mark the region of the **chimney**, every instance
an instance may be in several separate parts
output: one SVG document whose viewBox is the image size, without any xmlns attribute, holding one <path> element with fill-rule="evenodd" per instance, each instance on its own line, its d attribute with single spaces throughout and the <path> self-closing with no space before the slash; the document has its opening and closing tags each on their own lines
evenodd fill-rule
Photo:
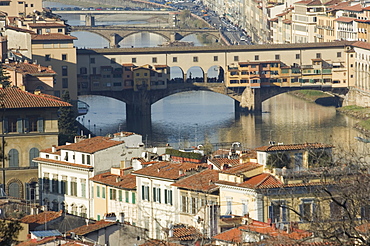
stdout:
<svg viewBox="0 0 370 246">
<path fill-rule="evenodd" d="M 48 70 L 52 70 L 52 66 L 50 64 L 48 67 Z"/>
<path fill-rule="evenodd" d="M 184 174 L 184 173 L 183 169 L 179 169 L 179 176 L 185 175 Z"/>
<path fill-rule="evenodd" d="M 121 180 L 122 179 L 118 176 L 117 178 L 116 176 L 116 182 L 120 182 Z"/>
<path fill-rule="evenodd" d="M 38 72 L 41 72 L 41 64 L 39 64 L 38 67 Z"/>
<path fill-rule="evenodd" d="M 52 145 L 52 153 L 56 152 L 56 145 Z"/>
</svg>

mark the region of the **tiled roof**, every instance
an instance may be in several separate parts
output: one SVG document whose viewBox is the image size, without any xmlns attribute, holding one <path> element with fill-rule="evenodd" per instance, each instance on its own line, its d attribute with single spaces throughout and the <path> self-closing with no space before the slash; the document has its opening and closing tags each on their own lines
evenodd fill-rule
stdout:
<svg viewBox="0 0 370 246">
<path fill-rule="evenodd" d="M 351 22 L 355 20 L 355 18 L 345 17 L 340 17 L 336 19 L 333 21 L 342 22 L 347 22 L 347 23 Z"/>
<path fill-rule="evenodd" d="M 77 164 L 68 162 L 55 160 L 54 159 L 50 159 L 38 157 L 33 159 L 33 160 L 37 162 L 50 163 L 61 165 L 63 165 L 75 167 L 89 169 L 93 169 L 93 167 L 91 166 L 81 164 Z"/>
<path fill-rule="evenodd" d="M 66 27 L 66 25 L 64 24 L 58 23 L 52 22 L 54 23 L 29 23 L 27 24 L 31 27 Z"/>
<path fill-rule="evenodd" d="M 52 99 L 43 95 L 44 94 L 37 95 L 27 92 L 15 87 L 11 88 L 0 89 L 0 97 L 3 101 L 5 108 L 9 109 L 20 108 L 29 108 L 52 107 L 70 107 L 71 104 L 64 102 L 60 100 Z"/>
<path fill-rule="evenodd" d="M 181 246 L 181 244 L 168 242 L 167 241 L 163 241 L 155 239 L 152 239 L 138 246 Z"/>
<path fill-rule="evenodd" d="M 362 12 L 363 8 L 362 8 L 361 4 L 355 4 L 357 5 L 347 6 L 342 8 L 342 10 L 352 11 L 361 12 Z"/>
<path fill-rule="evenodd" d="M 223 173 L 234 174 L 241 174 L 245 172 L 250 171 L 263 166 L 263 165 L 257 163 L 251 162 L 247 162 L 249 163 L 240 164 L 236 166 L 230 168 L 222 171 Z"/>
<path fill-rule="evenodd" d="M 274 145 L 262 146 L 254 149 L 254 150 L 259 151 L 265 152 L 276 151 L 280 151 L 299 150 L 311 149 L 315 149 L 334 148 L 332 147 L 334 146 L 325 144 L 317 143 L 306 143 L 304 144 L 300 144 L 280 145 Z"/>
<path fill-rule="evenodd" d="M 328 6 L 337 4 L 342 2 L 342 0 L 332 0 L 323 4 L 326 6 Z"/>
<path fill-rule="evenodd" d="M 44 245 L 49 242 L 55 241 L 56 237 L 52 236 L 54 237 L 47 237 L 40 240 L 34 239 L 30 239 L 26 241 L 18 243 L 18 244 L 15 245 L 20 246 L 31 246 Z"/>
<path fill-rule="evenodd" d="M 173 237 L 170 239 L 173 239 L 181 241 L 188 241 L 195 240 L 199 239 L 202 235 L 201 234 L 195 227 L 191 226 L 180 226 L 176 228 L 176 225 L 175 228 L 173 230 Z"/>
<path fill-rule="evenodd" d="M 123 175 L 122 176 L 111 174 L 110 172 L 106 172 L 98 175 L 96 175 L 92 178 L 89 180 L 103 184 L 105 184 L 109 186 L 120 187 L 118 188 L 129 189 L 135 189 L 136 187 L 136 176 L 131 174 Z"/>
<path fill-rule="evenodd" d="M 295 4 L 300 4 L 309 6 L 318 5 L 322 5 L 322 2 L 319 0 L 305 0 L 301 1 L 295 2 Z"/>
<path fill-rule="evenodd" d="M 143 168 L 132 173 L 136 175 L 141 175 L 162 178 L 171 179 L 175 180 L 181 178 L 179 177 L 185 176 L 187 171 L 199 170 L 203 168 L 207 168 L 207 164 L 183 163 L 163 162 L 159 162 L 157 163 Z"/>
<path fill-rule="evenodd" d="M 7 27 L 6 25 L 6 29 L 8 29 L 16 31 L 28 33 L 33 34 L 35 34 L 35 32 L 31 30 L 26 29 L 13 26 L 8 25 Z"/>
<path fill-rule="evenodd" d="M 228 242 L 239 243 L 243 243 L 243 231 L 262 234 L 267 235 L 274 237 L 280 236 L 292 239 L 298 240 L 304 238 L 310 237 L 312 235 L 309 232 L 297 229 L 292 229 L 295 231 L 288 233 L 285 231 L 277 229 L 269 224 L 255 220 L 251 220 L 247 225 L 243 225 L 237 228 L 232 229 L 219 234 L 213 237 L 214 239 L 223 241 Z"/>
<path fill-rule="evenodd" d="M 31 36 L 31 38 L 33 41 L 46 40 L 77 40 L 77 38 L 73 36 L 57 33 L 51 33 L 47 34 L 35 34 Z"/>
<path fill-rule="evenodd" d="M 42 66 L 39 64 L 33 64 L 21 62 L 20 63 L 16 62 L 11 62 L 13 63 L 6 63 L 2 65 L 7 69 L 8 69 L 18 72 L 16 73 L 35 75 L 48 75 L 53 76 L 51 75 L 56 75 L 56 72 L 51 69 L 47 67 Z"/>
<path fill-rule="evenodd" d="M 228 150 L 223 149 L 219 149 L 215 151 L 211 154 L 214 156 L 218 156 L 219 155 L 221 156 L 228 155 L 230 151 Z"/>
<path fill-rule="evenodd" d="M 91 138 L 82 140 L 77 143 L 73 143 L 68 145 L 60 146 L 59 147 L 60 149 L 65 150 L 69 150 L 87 153 L 93 154 L 94 153 L 105 149 L 119 145 L 124 143 L 124 141 L 119 141 L 113 140 L 109 137 L 108 137 L 99 136 Z"/>
<path fill-rule="evenodd" d="M 370 50 L 370 43 L 368 42 L 366 42 L 358 41 L 354 43 L 353 46 L 361 48 L 368 49 Z"/>
<path fill-rule="evenodd" d="M 282 23 L 287 24 L 291 24 L 292 22 L 292 20 L 286 19 L 282 21 L 284 22 Z"/>
<path fill-rule="evenodd" d="M 113 222 L 102 220 L 101 221 L 97 221 L 94 223 L 89 223 L 88 225 L 84 225 L 80 227 L 68 231 L 69 233 L 73 232 L 77 235 L 85 235 L 92 232 L 117 224 L 117 222 Z"/>
<path fill-rule="evenodd" d="M 228 166 L 234 166 L 239 164 L 240 162 L 240 160 L 238 159 L 220 158 L 213 158 L 209 160 L 207 160 L 218 168 L 221 169 L 224 164 L 228 164 Z"/>
<path fill-rule="evenodd" d="M 51 221 L 62 216 L 62 211 L 57 212 L 51 211 L 46 211 L 38 214 L 25 216 L 21 220 L 21 222 L 24 223 L 28 224 L 33 223 L 43 224 L 47 222 Z"/>
<path fill-rule="evenodd" d="M 197 191 L 201 191 L 205 192 L 216 189 L 217 187 L 218 186 L 213 183 L 217 181 L 218 181 L 219 176 L 219 172 L 215 170 L 208 169 L 201 172 L 182 179 L 171 185 L 190 190 Z"/>
<path fill-rule="evenodd" d="M 117 136 L 121 136 L 128 137 L 126 136 L 138 135 L 136 133 L 130 132 L 120 131 L 122 132 L 115 133 L 112 135 Z M 111 67 L 110 65 L 109 67 Z"/>
<path fill-rule="evenodd" d="M 249 178 L 243 182 L 241 183 L 237 183 L 228 181 L 224 181 L 222 180 L 217 181 L 217 184 L 221 184 L 239 187 L 249 188 L 252 189 L 256 189 L 273 188 L 280 187 L 283 185 L 281 181 L 276 178 L 272 175 L 268 173 L 262 173 Z"/>
</svg>

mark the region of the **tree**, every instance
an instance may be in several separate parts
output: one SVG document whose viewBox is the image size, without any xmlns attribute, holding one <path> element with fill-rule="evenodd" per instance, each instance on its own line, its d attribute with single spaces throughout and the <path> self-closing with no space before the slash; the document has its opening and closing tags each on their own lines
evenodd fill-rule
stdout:
<svg viewBox="0 0 370 246">
<path fill-rule="evenodd" d="M 5 88 L 9 87 L 11 83 L 10 83 L 9 79 L 10 77 L 7 72 L 4 68 L 2 63 L 0 63 L 0 84 L 1 84 L 3 88 Z"/>
<path fill-rule="evenodd" d="M 17 237 L 19 233 L 23 228 L 18 220 L 0 220 L 0 246 L 8 246 L 15 242 Z"/>
<path fill-rule="evenodd" d="M 278 152 L 276 153 L 270 154 L 267 159 L 266 166 L 270 167 L 271 168 L 282 168 L 289 165 L 290 161 L 289 155 L 283 152 Z"/>
<path fill-rule="evenodd" d="M 63 145 L 67 142 L 73 142 L 75 135 L 76 137 L 77 128 L 75 124 L 75 114 L 72 107 L 61 107 L 59 110 L 59 118 L 58 122 L 59 130 L 59 136 L 58 143 L 59 145 Z M 62 100 L 69 103 L 71 102 L 70 99 L 69 93 L 67 90 L 62 96 Z"/>
</svg>

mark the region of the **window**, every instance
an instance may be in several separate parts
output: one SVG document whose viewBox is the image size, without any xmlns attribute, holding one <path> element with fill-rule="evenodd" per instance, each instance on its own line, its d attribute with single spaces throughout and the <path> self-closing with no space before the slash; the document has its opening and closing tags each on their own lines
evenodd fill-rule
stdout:
<svg viewBox="0 0 370 246">
<path fill-rule="evenodd" d="M 8 153 L 9 167 L 19 167 L 19 154 L 18 150 L 14 149 L 11 149 Z"/>
<path fill-rule="evenodd" d="M 62 33 L 63 31 L 62 27 L 61 29 L 60 27 L 58 30 L 58 33 Z"/>
<path fill-rule="evenodd" d="M 116 58 L 111 58 L 110 63 L 112 64 L 116 63 Z"/>
<path fill-rule="evenodd" d="M 214 56 L 213 59 L 214 61 L 218 61 L 218 56 Z"/>
<path fill-rule="evenodd" d="M 68 88 L 68 78 L 62 78 L 62 88 Z"/>
<path fill-rule="evenodd" d="M 173 57 L 173 59 L 172 59 L 175 64 L 178 60 L 177 57 Z"/>
<path fill-rule="evenodd" d="M 142 200 L 146 200 L 149 201 L 149 186 L 142 186 Z"/>
<path fill-rule="evenodd" d="M 154 202 L 158 202 L 161 203 L 161 189 L 157 187 L 153 187 L 153 200 Z"/>
<path fill-rule="evenodd" d="M 86 179 L 80 179 L 81 185 L 81 197 L 86 198 Z"/>
<path fill-rule="evenodd" d="M 43 191 L 47 193 L 50 192 L 50 186 L 49 173 L 44 173 L 42 182 L 43 186 L 42 189 L 43 187 Z"/>
<path fill-rule="evenodd" d="M 67 176 L 63 175 L 62 177 L 61 188 L 61 194 L 64 195 L 62 194 L 68 195 L 67 192 L 68 194 L 67 190 L 68 192 L 68 185 Z"/>
<path fill-rule="evenodd" d="M 313 219 L 313 218 L 315 207 L 314 201 L 309 199 L 302 199 L 302 203 L 299 206 L 299 211 L 301 215 L 301 221 L 312 221 Z"/>
<path fill-rule="evenodd" d="M 11 197 L 20 198 L 20 185 L 18 183 L 14 182 L 12 183 L 10 183 L 8 187 L 8 195 Z"/>
<path fill-rule="evenodd" d="M 97 186 L 97 195 L 96 195 L 99 199 L 100 195 L 100 186 Z"/>
<path fill-rule="evenodd" d="M 188 197 L 184 194 L 185 195 L 181 195 L 181 212 L 186 213 L 188 212 Z"/>
<path fill-rule="evenodd" d="M 191 197 L 191 214 L 196 214 L 198 209 L 198 199 L 195 197 Z"/>
<path fill-rule="evenodd" d="M 77 178 L 73 177 L 71 179 L 70 191 L 70 195 L 73 196 L 77 196 Z"/>
<path fill-rule="evenodd" d="M 45 61 L 51 61 L 51 55 L 50 54 L 46 54 L 45 57 Z"/>
<path fill-rule="evenodd" d="M 279 201 L 273 201 L 269 207 L 269 218 L 271 219 L 272 223 L 281 222 L 285 222 L 288 220 L 287 215 L 288 217 L 288 212 L 286 204 L 286 201 L 282 200 L 277 200 Z"/>
<path fill-rule="evenodd" d="M 132 63 L 136 63 L 137 61 L 137 59 L 136 58 L 132 58 Z"/>
<path fill-rule="evenodd" d="M 248 202 L 246 200 L 242 200 L 242 214 L 243 216 L 248 214 Z"/>
<path fill-rule="evenodd" d="M 316 53 L 316 58 L 319 59 L 321 58 L 321 53 Z"/>
<path fill-rule="evenodd" d="M 155 57 L 152 58 L 152 63 L 157 63 L 157 58 Z"/>
<path fill-rule="evenodd" d="M 136 204 L 136 195 L 133 191 L 131 194 L 132 194 L 132 204 Z"/>
<path fill-rule="evenodd" d="M 52 185 L 51 189 L 52 188 L 51 192 L 54 193 L 58 193 L 59 191 L 58 182 L 59 184 L 58 180 L 58 176 L 57 174 L 53 174 Z"/>
<path fill-rule="evenodd" d="M 39 150 L 36 148 L 31 148 L 29 152 L 29 163 L 30 167 L 37 167 L 37 162 L 34 162 L 33 159 L 39 156 Z"/>
<path fill-rule="evenodd" d="M 338 58 L 342 56 L 341 54 L 343 54 L 341 52 L 337 52 L 337 56 Z"/>
<path fill-rule="evenodd" d="M 87 160 L 86 163 L 86 164 L 90 165 L 91 164 L 90 159 L 90 155 L 86 155 Z"/>
<path fill-rule="evenodd" d="M 81 67 L 80 70 L 80 74 L 87 74 L 87 68 L 85 67 Z"/>
<path fill-rule="evenodd" d="M 234 56 L 234 61 L 239 61 L 239 56 Z"/>
<path fill-rule="evenodd" d="M 276 54 L 278 55 L 275 55 L 275 60 L 280 60 L 280 55 Z"/>
<path fill-rule="evenodd" d="M 232 214 L 232 198 L 230 197 L 227 198 L 227 202 L 226 204 L 227 206 L 226 211 L 226 215 L 228 215 Z"/>
<path fill-rule="evenodd" d="M 66 66 L 62 66 L 62 76 L 68 76 L 68 67 Z"/>
<path fill-rule="evenodd" d="M 259 55 L 255 55 L 255 59 L 254 60 L 258 61 L 259 59 Z"/>
<path fill-rule="evenodd" d="M 119 201 L 122 201 L 122 193 L 123 195 L 122 190 L 119 190 L 118 195 L 119 193 Z"/>
<path fill-rule="evenodd" d="M 300 59 L 300 54 L 296 54 L 296 59 Z"/>
<path fill-rule="evenodd" d="M 164 203 L 167 204 L 173 205 L 172 196 L 172 190 L 166 189 L 164 191 L 164 197 L 165 195 L 164 199 Z"/>
<path fill-rule="evenodd" d="M 90 62 L 91 64 L 95 64 L 95 58 L 90 58 Z"/>
<path fill-rule="evenodd" d="M 67 54 L 62 54 L 62 60 L 65 61 L 67 60 Z"/>
<path fill-rule="evenodd" d="M 129 203 L 129 191 L 125 191 L 125 202 L 128 203 Z"/>
<path fill-rule="evenodd" d="M 85 154 L 82 154 L 82 164 L 85 164 Z"/>
<path fill-rule="evenodd" d="M 105 187 L 102 187 L 102 198 L 105 199 L 106 197 L 106 191 Z"/>
<path fill-rule="evenodd" d="M 50 28 L 46 28 L 45 31 L 46 33 L 50 33 Z"/>
<path fill-rule="evenodd" d="M 37 29 L 37 31 L 36 31 L 38 35 L 41 35 L 42 33 L 42 29 Z M 49 48 L 51 48 L 50 46 Z M 50 45 L 51 47 L 51 44 Z"/>
<path fill-rule="evenodd" d="M 193 57 L 193 62 L 198 62 L 198 57 Z"/>
<path fill-rule="evenodd" d="M 116 190 L 112 188 L 108 189 L 110 190 L 110 198 L 109 196 L 110 200 L 116 200 Z"/>
</svg>

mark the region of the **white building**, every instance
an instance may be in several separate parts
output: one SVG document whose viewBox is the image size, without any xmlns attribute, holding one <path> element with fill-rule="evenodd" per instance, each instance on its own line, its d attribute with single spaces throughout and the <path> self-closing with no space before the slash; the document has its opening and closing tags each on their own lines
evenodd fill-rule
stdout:
<svg viewBox="0 0 370 246">
<path fill-rule="evenodd" d="M 106 137 L 96 137 L 82 140 L 78 142 L 48 149 L 42 150 L 39 158 L 33 159 L 39 164 L 39 177 L 42 181 L 40 185 L 40 203 L 50 210 L 58 211 L 60 209 L 64 209 L 70 213 L 90 218 L 93 216 L 93 209 L 92 192 L 90 188 L 92 185 L 90 179 L 97 174 L 110 170 L 111 167 L 119 167 L 127 157 L 126 153 L 130 156 L 128 149 L 135 147 L 134 140 L 138 141 L 136 145 L 137 149 L 143 148 L 140 135 L 124 133 L 114 138 Z M 129 136 L 125 139 L 125 134 Z"/>
</svg>

